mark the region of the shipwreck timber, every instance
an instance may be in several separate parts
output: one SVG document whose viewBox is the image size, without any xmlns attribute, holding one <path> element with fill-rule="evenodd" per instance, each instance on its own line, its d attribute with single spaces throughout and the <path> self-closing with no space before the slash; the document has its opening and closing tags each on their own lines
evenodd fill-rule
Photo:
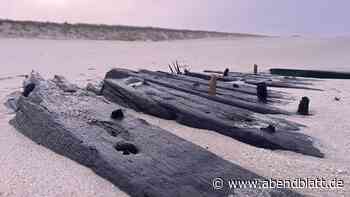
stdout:
<svg viewBox="0 0 350 197">
<path fill-rule="evenodd" d="M 281 119 L 271 117 L 265 114 L 273 113 L 289 114 L 280 109 L 276 108 L 257 102 L 244 102 L 238 99 L 229 99 L 219 96 L 211 96 L 204 93 L 199 89 L 197 84 L 177 80 L 144 70 L 139 72 L 123 69 L 114 69 L 107 73 L 104 82 L 102 93 L 105 97 L 114 102 L 130 108 L 156 116 L 161 118 L 175 120 L 180 123 L 189 126 L 197 128 L 212 130 L 246 143 L 258 147 L 276 150 L 286 150 L 318 157 L 323 157 L 323 153 L 313 146 L 313 140 L 309 136 L 296 132 L 301 125 Z M 266 132 L 265 128 L 274 127 L 274 132 Z"/>
<path fill-rule="evenodd" d="M 331 79 L 350 79 L 350 72 L 339 72 L 335 71 L 317 70 L 312 70 L 294 69 L 272 68 L 273 69 L 270 69 L 271 74 L 279 75 L 284 76 L 292 76 L 299 77 L 312 78 Z"/>
<path fill-rule="evenodd" d="M 266 73 L 252 74 L 248 73 L 232 72 L 228 72 L 224 77 L 224 73 L 220 71 L 215 71 L 207 70 L 204 72 L 209 73 L 214 73 L 218 74 L 223 75 L 219 80 L 227 82 L 240 81 L 241 81 L 247 84 L 256 85 L 262 82 L 266 83 L 268 87 L 284 88 L 301 89 L 312 90 L 316 90 L 320 91 L 320 89 L 312 88 L 312 82 L 309 80 L 298 78 L 289 77 L 286 75 L 288 77 L 283 77 L 276 75 Z M 184 74 L 188 76 L 209 80 L 207 79 L 211 77 L 207 74 L 187 71 Z M 289 76 L 293 76 L 295 75 L 291 75 Z"/>
<path fill-rule="evenodd" d="M 17 102 L 13 103 L 16 113 L 15 117 L 11 122 L 18 130 L 35 142 L 90 168 L 97 174 L 107 179 L 133 197 L 179 197 L 198 196 L 207 197 L 227 195 L 231 193 L 235 196 L 302 196 L 298 193 L 285 189 L 252 189 L 248 188 L 231 191 L 226 186 L 220 190 L 213 190 L 212 181 L 219 177 L 225 180 L 233 179 L 242 180 L 263 180 L 265 179 L 237 165 L 231 163 L 211 153 L 206 150 L 157 127 L 153 126 L 142 120 L 136 118 L 129 114 L 127 110 L 114 103 L 110 103 L 102 97 L 78 88 L 59 77 L 54 80 L 45 80 L 36 73 L 32 73 L 28 79 L 29 83 L 33 88 L 24 95 L 18 96 Z"/>
</svg>

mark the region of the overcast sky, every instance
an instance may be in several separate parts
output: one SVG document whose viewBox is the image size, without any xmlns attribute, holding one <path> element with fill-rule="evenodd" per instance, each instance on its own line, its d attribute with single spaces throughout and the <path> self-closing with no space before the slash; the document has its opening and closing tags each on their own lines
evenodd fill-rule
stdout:
<svg viewBox="0 0 350 197">
<path fill-rule="evenodd" d="M 278 35 L 293 35 L 293 34 L 330 36 L 339 35 L 350 35 L 350 0 L 0 0 L 0 18 L 5 18 L 27 20 L 56 21 L 59 22 L 82 22 L 112 24 L 137 25 L 142 26 L 155 26 L 177 28 L 184 28 L 233 32 L 239 32 L 256 33 Z"/>
</svg>

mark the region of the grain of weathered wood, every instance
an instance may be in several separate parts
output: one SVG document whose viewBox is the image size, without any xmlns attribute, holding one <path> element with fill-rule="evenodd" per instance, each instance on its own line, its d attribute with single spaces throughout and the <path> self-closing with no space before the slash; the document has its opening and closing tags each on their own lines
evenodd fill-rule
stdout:
<svg viewBox="0 0 350 197">
<path fill-rule="evenodd" d="M 217 81 L 217 86 L 218 88 L 228 90 L 236 94 L 241 93 L 245 95 L 247 94 L 256 96 L 256 89 L 255 85 L 251 85 L 242 83 L 238 84 L 234 83 L 226 83 L 221 81 Z M 197 83 L 208 86 L 208 80 L 189 76 L 185 75 L 173 75 L 165 72 L 159 71 L 156 72 L 147 70 L 141 70 L 138 72 L 143 73 L 149 73 L 153 75 L 157 75 L 177 80 L 186 81 L 190 82 Z M 269 94 L 270 98 L 285 99 L 289 99 L 283 92 L 274 90 L 269 90 Z"/>
<path fill-rule="evenodd" d="M 226 76 L 220 79 L 221 80 L 228 82 L 233 81 L 243 81 L 248 84 L 255 85 L 256 85 L 262 82 L 266 83 L 269 87 L 286 88 L 300 89 L 315 90 L 320 90 L 320 89 L 309 87 L 313 84 L 308 80 L 297 78 L 291 78 L 278 76 L 265 73 L 253 74 L 248 73 L 232 72 L 228 72 L 230 73 Z M 199 78 L 206 79 L 208 75 L 200 73 L 187 72 L 186 74 L 190 76 L 198 77 Z M 213 73 L 220 73 L 220 71 L 212 71 L 208 70 L 204 72 Z"/>
<path fill-rule="evenodd" d="M 151 72 L 147 72 L 143 71 L 137 72 L 125 69 L 114 69 L 107 73 L 106 78 L 117 78 L 127 76 L 132 76 L 142 78 L 150 82 L 166 87 L 166 88 L 180 91 L 185 92 L 192 95 L 203 97 L 209 100 L 212 100 L 229 105 L 241 108 L 248 109 L 255 112 L 266 114 L 290 114 L 287 111 L 268 105 L 259 102 L 255 93 L 254 98 L 256 99 L 248 101 L 249 97 L 242 95 L 237 99 L 238 94 L 223 90 L 218 90 L 218 94 L 215 96 L 208 95 L 208 90 L 209 82 L 207 86 L 206 85 L 198 84 L 194 84 L 190 82 L 180 80 L 176 80 L 170 77 L 156 75 Z"/>
<path fill-rule="evenodd" d="M 313 142 L 310 137 L 293 131 L 299 129 L 300 125 L 284 120 L 270 117 L 266 115 L 259 114 L 252 111 L 223 103 L 200 94 L 196 95 L 175 87 L 168 85 L 173 82 L 163 83 L 156 82 L 137 73 L 126 69 L 114 69 L 107 74 L 105 80 L 103 94 L 112 101 L 131 108 L 159 117 L 167 119 L 173 119 L 180 123 L 193 127 L 212 130 L 231 137 L 246 143 L 259 147 L 271 149 L 289 150 L 296 152 L 319 157 L 323 157 L 323 155 L 318 149 L 313 146 Z M 262 129 L 270 125 L 274 125 L 277 128 L 275 133 L 266 132 Z"/>
<path fill-rule="evenodd" d="M 251 85 L 240 83 L 228 83 L 220 81 L 217 81 L 217 90 L 220 95 L 229 99 L 233 98 L 250 102 L 254 102 L 254 103 L 258 102 L 256 86 L 255 85 Z M 147 70 L 140 70 L 139 73 L 147 74 L 160 77 L 158 78 L 166 78 L 169 80 L 176 80 L 182 82 L 180 83 L 185 83 L 195 85 L 196 89 L 202 91 L 204 94 L 204 89 L 209 86 L 209 81 L 205 80 L 184 75 L 174 75 L 166 73 L 159 71 L 156 72 Z M 267 99 L 268 103 L 278 103 L 287 102 L 292 98 L 283 92 L 279 91 L 272 90 L 268 90 L 269 98 Z"/>
<path fill-rule="evenodd" d="M 230 192 L 227 186 L 222 190 L 214 190 L 211 185 L 212 180 L 218 176 L 226 180 L 231 179 L 245 180 L 260 179 L 265 179 L 237 165 L 224 160 L 206 150 L 157 127 L 153 126 L 142 120 L 135 118 L 124 109 L 125 115 L 120 121 L 109 118 L 112 111 L 121 107 L 105 101 L 102 97 L 94 96 L 88 92 L 78 89 L 74 92 L 67 92 L 63 90 L 53 81 L 43 80 L 37 73 L 30 76 L 30 81 L 36 85 L 34 89 L 28 97 L 20 96 L 17 103 L 18 109 L 15 117 L 11 122 L 18 130 L 35 142 L 90 168 L 97 174 L 107 179 L 133 197 L 187 197 L 191 196 L 206 197 L 225 196 L 234 191 L 234 196 L 302 196 L 298 193 L 284 189 L 241 189 Z"/>
<path fill-rule="evenodd" d="M 312 82 L 319 81 L 315 79 L 310 79 L 297 77 L 293 76 L 282 76 L 264 72 L 259 72 L 258 75 L 252 74 L 251 73 L 235 72 L 230 71 L 227 76 L 244 78 L 257 79 L 276 80 L 282 80 L 287 82 L 291 82 L 304 85 L 312 85 Z M 202 72 L 207 73 L 214 73 L 220 74 L 224 73 L 221 71 L 205 70 Z"/>
</svg>

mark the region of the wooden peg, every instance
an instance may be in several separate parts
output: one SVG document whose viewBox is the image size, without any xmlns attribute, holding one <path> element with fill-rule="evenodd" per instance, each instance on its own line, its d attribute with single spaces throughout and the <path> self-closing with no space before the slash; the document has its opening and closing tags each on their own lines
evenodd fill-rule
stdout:
<svg viewBox="0 0 350 197">
<path fill-rule="evenodd" d="M 309 109 L 310 99 L 307 97 L 302 97 L 302 99 L 299 104 L 298 111 L 299 114 L 304 115 L 309 115 Z"/>
<path fill-rule="evenodd" d="M 209 82 L 209 95 L 215 96 L 216 94 L 217 77 L 216 75 L 211 75 L 211 78 Z"/>
</svg>

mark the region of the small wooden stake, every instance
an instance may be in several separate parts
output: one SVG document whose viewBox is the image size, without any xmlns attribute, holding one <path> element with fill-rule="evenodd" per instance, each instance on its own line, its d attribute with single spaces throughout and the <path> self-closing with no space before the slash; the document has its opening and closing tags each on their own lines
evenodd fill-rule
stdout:
<svg viewBox="0 0 350 197">
<path fill-rule="evenodd" d="M 259 100 L 259 101 L 266 102 L 267 100 L 268 95 L 267 91 L 267 87 L 266 83 L 262 82 L 263 83 L 258 83 L 257 86 L 257 96 Z"/>
<path fill-rule="evenodd" d="M 254 74 L 257 75 L 258 73 L 258 65 L 256 64 L 254 64 Z"/>
<path fill-rule="evenodd" d="M 174 69 L 178 72 L 176 73 L 180 75 L 181 74 L 182 74 L 179 66 L 178 61 L 176 61 L 175 64 L 176 69 Z"/>
<path fill-rule="evenodd" d="M 302 97 L 302 101 L 301 99 L 298 109 L 298 113 L 302 115 L 309 115 L 309 109 L 310 99 L 307 97 Z"/>
<path fill-rule="evenodd" d="M 228 76 L 229 70 L 230 69 L 226 68 L 223 74 L 224 77 Z"/>
<path fill-rule="evenodd" d="M 217 81 L 217 77 L 216 75 L 212 75 L 210 80 L 209 83 L 209 95 L 214 96 L 216 95 L 216 89 Z"/>
<path fill-rule="evenodd" d="M 171 66 L 172 65 L 168 65 L 171 72 L 173 75 L 174 72 Z"/>
</svg>

